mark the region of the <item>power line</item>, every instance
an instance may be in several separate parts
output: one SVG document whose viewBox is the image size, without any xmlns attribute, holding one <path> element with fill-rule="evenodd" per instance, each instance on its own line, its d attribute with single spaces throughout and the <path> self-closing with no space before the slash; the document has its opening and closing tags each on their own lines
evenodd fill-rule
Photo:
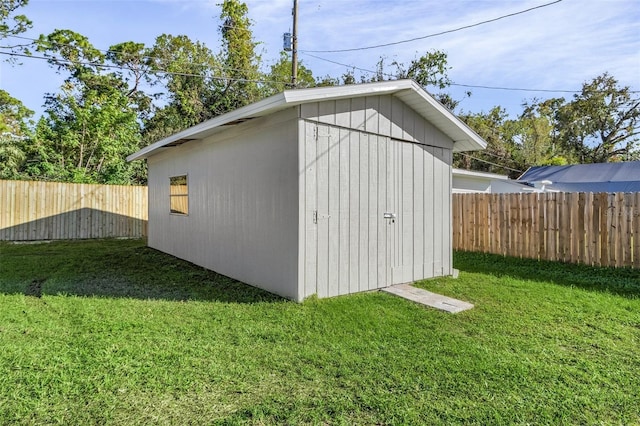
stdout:
<svg viewBox="0 0 640 426">
<path fill-rule="evenodd" d="M 544 89 L 518 88 L 508 87 L 491 86 L 479 85 L 472 85 L 456 83 L 450 83 L 451 86 L 455 86 L 462 87 L 493 90 L 513 91 L 536 92 L 562 93 L 582 93 L 578 90 L 566 90 Z"/>
<path fill-rule="evenodd" d="M 27 47 L 36 45 L 41 40 L 29 37 L 16 35 L 8 35 L 8 37 L 31 41 L 32 43 L 22 45 L 12 46 L 13 47 Z M 250 71 L 254 71 L 249 69 L 242 69 L 232 68 L 225 65 L 216 65 L 216 67 L 222 70 L 231 71 L 237 71 L 241 72 Z M 94 49 L 102 53 L 107 54 L 122 55 L 122 52 L 106 49 L 102 49 L 93 47 Z M 152 60 L 157 59 L 161 59 L 157 56 L 145 54 L 139 57 Z M 190 66 L 205 67 L 209 67 L 209 64 L 201 63 L 193 63 L 189 63 Z M 71 47 L 75 47 L 74 45 L 67 43 L 57 43 L 58 46 Z M 0 48 L 12 48 L 10 47 L 0 46 Z"/>
<path fill-rule="evenodd" d="M 301 51 L 304 55 L 320 60 L 349 68 L 373 74 L 377 74 L 379 72 L 372 70 L 370 70 L 352 65 L 342 63 L 324 58 L 308 53 L 305 51 Z M 388 77 L 396 77 L 391 74 L 385 73 L 382 74 Z"/>
<path fill-rule="evenodd" d="M 569 93 L 574 94 L 583 92 L 580 90 L 554 89 L 519 88 L 495 86 L 479 85 L 474 85 L 451 82 L 448 84 L 452 86 L 493 90 L 514 91 L 535 92 L 562 93 Z M 313 55 L 305 52 L 304 55 L 323 61 L 346 67 L 347 68 L 356 70 L 372 74 L 377 74 L 380 72 L 351 65 Z M 394 79 L 398 77 L 389 73 L 381 73 L 381 75 Z M 640 93 L 640 91 L 629 91 L 629 93 Z"/>
<path fill-rule="evenodd" d="M 474 85 L 450 82 L 450 86 L 492 90 L 534 92 L 561 93 L 569 93 L 574 94 L 583 92 L 579 90 L 553 89 L 520 88 L 482 85 Z M 0 55 L 3 55 L 45 60 L 66 64 L 76 63 L 82 65 L 86 65 L 98 67 L 135 71 L 133 68 L 117 65 L 109 64 L 102 64 L 87 62 L 76 62 L 59 58 L 21 54 L 14 52 L 0 52 Z M 398 78 L 392 74 L 368 69 L 324 58 L 305 52 L 306 56 L 337 65 L 371 74 L 380 74 L 391 79 Z M 222 80 L 277 84 L 289 84 L 289 82 L 270 80 L 236 78 L 220 76 L 210 76 L 214 79 Z M 168 75 L 174 75 L 192 77 L 204 77 L 200 74 L 167 71 L 158 69 L 156 70 L 147 70 L 148 73 L 158 73 Z M 251 71 L 244 69 L 237 69 L 224 66 L 215 66 L 222 71 Z M 205 64 L 189 63 L 190 66 L 196 66 L 205 67 L 209 65 Z M 11 36 L 18 38 L 36 41 L 36 39 L 18 36 Z M 113 51 L 96 49 L 102 52 L 120 53 Z M 141 56 L 154 60 L 154 56 L 146 55 Z M 640 93 L 640 91 L 634 91 L 630 90 L 629 93 Z"/>
<path fill-rule="evenodd" d="M 427 35 L 399 41 L 363 47 L 345 49 L 327 50 L 304 50 L 300 52 L 315 53 L 336 53 L 357 51 L 362 50 L 366 50 L 412 42 L 414 41 L 426 39 L 475 27 L 500 20 L 529 12 L 538 9 L 550 6 L 559 3 L 564 0 L 557 0 L 552 2 L 530 8 L 517 12 L 504 15 L 491 19 L 460 27 L 453 29 Z"/>
<path fill-rule="evenodd" d="M 92 66 L 99 68 L 119 69 L 124 70 L 135 71 L 132 68 L 118 65 L 93 63 L 89 62 L 76 61 L 72 61 L 64 59 L 53 59 L 57 62 L 63 64 L 74 64 Z M 288 82 L 270 80 L 250 79 L 221 76 L 210 75 L 209 78 L 216 80 L 220 80 L 242 82 L 249 82 L 275 84 L 288 84 Z M 155 69 L 148 72 L 153 73 L 191 77 L 199 77 L 204 78 L 205 76 L 201 74 L 185 73 L 168 71 L 157 69 Z M 4 55 L 51 61 L 52 59 L 44 56 L 38 56 L 23 54 L 12 52 L 0 52 L 0 55 Z"/>
<path fill-rule="evenodd" d="M 515 169 L 499 164 L 495 163 L 475 157 L 465 153 L 461 152 L 459 153 L 462 155 L 468 157 L 474 160 L 489 164 L 498 167 L 512 171 L 520 173 L 522 173 L 525 171 Z"/>
</svg>

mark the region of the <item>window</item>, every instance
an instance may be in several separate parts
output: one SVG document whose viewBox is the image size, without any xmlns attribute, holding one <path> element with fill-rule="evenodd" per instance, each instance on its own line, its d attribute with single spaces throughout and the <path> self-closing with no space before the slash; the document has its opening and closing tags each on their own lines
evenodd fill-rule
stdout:
<svg viewBox="0 0 640 426">
<path fill-rule="evenodd" d="M 188 215 L 188 184 L 187 175 L 170 177 L 170 212 L 175 214 Z"/>
</svg>

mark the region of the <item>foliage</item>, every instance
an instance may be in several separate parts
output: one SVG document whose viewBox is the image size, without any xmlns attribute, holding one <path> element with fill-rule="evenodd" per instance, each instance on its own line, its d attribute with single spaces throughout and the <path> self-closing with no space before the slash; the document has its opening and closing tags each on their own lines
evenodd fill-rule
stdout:
<svg viewBox="0 0 640 426">
<path fill-rule="evenodd" d="M 248 9 L 246 5 L 236 0 L 225 0 L 221 6 L 221 24 L 222 47 L 221 52 L 217 55 L 202 43 L 192 41 L 185 35 L 175 36 L 164 34 L 158 37 L 153 47 L 149 52 L 151 71 L 156 77 L 155 84 L 167 89 L 161 98 L 166 102 L 145 122 L 143 139 L 146 143 L 150 143 L 211 118 L 256 101 L 267 94 L 258 84 L 262 77 L 259 71 L 260 58 L 255 52 L 256 45 L 251 32 L 251 23 L 247 17 Z"/>
<path fill-rule="evenodd" d="M 388 70 L 387 60 L 384 56 L 380 58 L 375 67 L 375 73 L 370 77 L 360 76 L 359 82 L 363 83 L 401 79 L 411 79 L 427 90 L 431 87 L 439 91 L 432 95 L 446 107 L 452 111 L 456 109 L 461 100 L 453 99 L 449 93 L 441 91 L 448 87 L 451 83 L 447 73 L 450 68 L 447 63 L 447 55 L 444 51 L 434 50 L 428 52 L 421 56 L 413 59 L 408 65 L 395 60 L 390 63 L 392 70 Z M 358 80 L 355 74 L 355 70 L 350 70 L 342 75 L 342 84 L 356 84 Z M 323 80 L 323 84 L 317 85 L 329 85 L 338 84 L 339 80 L 328 77 Z M 471 92 L 469 91 L 464 94 L 467 97 L 471 96 Z"/>
<path fill-rule="evenodd" d="M 86 183 L 128 184 L 144 180 L 144 176 L 136 176 L 135 170 L 140 167 L 126 162 L 126 156 L 139 149 L 140 129 L 138 114 L 148 98 L 138 92 L 139 81 L 135 80 L 131 88 L 121 72 L 107 72 L 108 58 L 122 64 L 131 62 L 130 54 L 143 49 L 140 45 L 116 45 L 108 57 L 93 46 L 86 37 L 69 30 L 56 30 L 49 35 L 40 37 L 38 48 L 59 71 L 68 75 L 58 94 L 48 94 L 45 99 L 45 114 L 38 123 L 35 140 L 31 147 L 30 156 L 37 161 L 27 169 L 31 177 Z"/>
<path fill-rule="evenodd" d="M 471 156 L 463 154 L 457 154 L 454 159 L 454 167 L 504 174 L 509 174 L 513 177 L 517 177 L 520 165 L 514 157 L 517 155 L 518 148 L 516 141 L 520 129 L 517 122 L 509 119 L 507 111 L 503 108 L 496 106 L 487 113 L 469 113 L 459 116 L 462 120 L 479 134 L 487 143 L 487 147 L 484 151 L 474 152 Z"/>
<path fill-rule="evenodd" d="M 15 179 L 20 177 L 20 170 L 26 158 L 25 145 L 30 135 L 29 120 L 33 112 L 25 107 L 21 101 L 11 96 L 7 91 L 0 89 L 0 179 Z M 27 5 L 29 0 L 0 0 L 0 41 L 21 34 L 32 27 L 32 23 L 24 14 L 17 14 L 17 10 Z M 28 53 L 27 46 L 22 44 L 3 43 L 0 48 L 8 50 L 12 52 L 21 51 Z"/>
<path fill-rule="evenodd" d="M 556 112 L 555 118 L 557 123 L 560 140 L 570 155 L 580 163 L 593 163 L 613 161 L 630 160 L 638 148 L 638 134 L 640 134 L 640 97 L 632 95 L 629 87 L 620 87 L 616 79 L 606 73 L 584 84 L 581 93 L 575 95 L 573 100 L 561 106 Z"/>
<path fill-rule="evenodd" d="M 270 67 L 270 71 L 266 78 L 268 82 L 266 95 L 270 95 L 279 93 L 291 87 L 291 78 L 292 62 L 288 54 L 284 51 L 280 53 L 280 59 Z M 302 61 L 298 61 L 297 80 L 296 88 L 306 88 L 315 87 L 316 83 L 312 71 L 303 65 Z"/>
<path fill-rule="evenodd" d="M 112 75 L 118 80 L 126 84 L 127 90 L 126 95 L 131 105 L 137 112 L 140 119 L 148 118 L 151 113 L 153 97 L 143 91 L 142 85 L 150 85 L 152 82 L 150 61 L 148 55 L 149 51 L 143 43 L 137 43 L 129 41 L 111 46 L 106 54 L 106 58 L 111 64 L 115 66 Z"/>
<path fill-rule="evenodd" d="M 439 89 L 444 89 L 450 85 L 450 81 L 446 72 L 451 68 L 447 65 L 447 54 L 441 51 L 434 50 L 420 57 L 413 60 L 405 67 L 405 65 L 396 61 L 392 62 L 396 69 L 395 78 L 400 79 L 412 79 L 424 87 L 433 86 Z"/>
<path fill-rule="evenodd" d="M 354 70 L 349 70 L 341 76 L 342 84 L 350 84 L 374 82 L 401 79 L 412 79 L 425 88 L 433 86 L 439 89 L 444 89 L 451 83 L 446 73 L 450 68 L 447 64 L 447 56 L 445 52 L 434 50 L 428 52 L 421 56 L 413 59 L 408 65 L 394 60 L 387 64 L 387 57 L 380 57 L 375 66 L 375 72 L 370 76 L 363 74 L 358 77 Z M 331 81 L 332 77 L 327 76 L 326 80 Z"/>
<path fill-rule="evenodd" d="M 225 84 L 217 77 L 221 71 L 222 65 L 210 49 L 200 42 L 195 42 L 183 35 L 175 36 L 164 34 L 156 38 L 155 43 L 147 54 L 149 59 L 149 66 L 154 77 L 153 84 L 167 90 L 159 97 L 165 105 L 156 109 L 153 114 L 145 121 L 143 137 L 146 143 L 150 143 L 208 119 L 217 114 L 216 107 L 217 95 L 223 91 Z"/>
<path fill-rule="evenodd" d="M 640 98 L 633 97 L 629 87 L 618 87 L 616 80 L 606 73 L 584 84 L 581 93 L 575 95 L 573 100 L 567 102 L 564 98 L 536 99 L 524 104 L 524 111 L 517 119 L 510 119 L 502 108 L 496 107 L 488 113 L 465 113 L 460 117 L 489 143 L 485 152 L 472 153 L 477 160 L 472 159 L 467 155 L 455 155 L 454 164 L 458 167 L 508 174 L 515 177 L 528 168 L 537 165 L 562 165 L 570 163 L 586 163 L 631 160 L 639 158 L 638 140 L 640 113 Z"/>
<path fill-rule="evenodd" d="M 87 37 L 68 29 L 58 29 L 47 35 L 41 35 L 35 46 L 66 79 L 58 93 L 45 94 L 45 114 L 33 127 L 28 109 L 4 91 L 0 94 L 0 177 L 68 180 L 82 182 L 143 183 L 147 180 L 145 162 L 126 163 L 125 157 L 140 148 L 184 129 L 286 89 L 290 78 L 291 60 L 285 52 L 266 70 L 262 70 L 262 57 L 257 51 L 260 43 L 254 40 L 247 5 L 239 0 L 224 0 L 220 5 L 220 47 L 216 50 L 183 35 L 160 34 L 150 48 L 133 40 L 117 43 L 104 52 L 93 46 Z M 639 135 L 640 99 L 629 87 L 622 87 L 614 77 L 606 73 L 584 83 L 581 91 L 568 101 L 563 98 L 535 99 L 525 103 L 521 116 L 511 117 L 498 105 L 488 112 L 465 112 L 461 117 L 490 143 L 484 152 L 454 155 L 454 166 L 507 174 L 515 177 L 530 166 L 631 160 L 640 159 Z M 460 103 L 445 91 L 449 84 L 447 54 L 439 50 L 430 50 L 406 63 L 381 57 L 372 73 L 359 74 L 356 67 L 340 75 L 314 78 L 312 70 L 299 63 L 298 88 L 328 86 L 410 78 L 426 89 L 434 92 L 434 97 L 453 112 Z M 33 26 L 28 18 L 19 12 L 29 0 L 0 0 L 0 41 L 20 34 Z M 1 46 L 27 52 L 28 45 Z"/>
<path fill-rule="evenodd" d="M 27 245 L 0 244 L 3 259 L 0 270 L 0 418 L 10 424 L 428 424 L 631 424 L 640 423 L 637 344 L 640 303 L 637 271 L 593 268 L 469 253 L 456 253 L 453 264 L 461 270 L 458 280 L 444 278 L 422 282 L 418 286 L 475 303 L 475 309 L 454 315 L 430 309 L 384 293 L 374 292 L 296 304 L 150 249 L 140 241 L 111 240 Z"/>
<path fill-rule="evenodd" d="M 226 85 L 218 101 L 220 105 L 216 107 L 216 114 L 227 112 L 252 103 L 262 98 L 263 94 L 257 82 L 262 78 L 259 69 L 261 58 L 255 51 L 257 44 L 253 39 L 251 28 L 252 24 L 248 17 L 248 8 L 246 4 L 237 0 L 224 0 L 221 6 L 220 19 L 222 23 L 220 30 L 222 41 L 221 59 L 224 66 L 225 81 Z"/>
<path fill-rule="evenodd" d="M 7 92 L 0 89 L 0 179 L 16 179 L 20 177 L 20 170 L 26 158 L 25 147 L 31 134 L 28 124 L 33 112 L 25 107 L 19 100 L 14 98 Z"/>
<path fill-rule="evenodd" d="M 521 128 L 519 158 L 521 162 L 521 167 L 526 168 L 533 165 L 564 165 L 568 163 L 565 152 L 558 142 L 557 133 L 557 128 L 554 122 L 550 117 L 550 111 L 558 104 L 557 100 L 551 99 L 541 103 L 534 99 L 531 104 L 524 103 L 524 110 L 519 119 L 519 124 Z"/>
<path fill-rule="evenodd" d="M 46 116 L 40 124 L 35 136 L 46 152 L 56 177 L 60 176 L 63 180 L 79 183 L 95 183 L 126 184 L 133 183 L 130 166 L 124 158 L 138 149 L 139 125 L 136 120 L 136 114 L 121 91 L 115 85 L 111 91 L 105 85 L 100 91 L 86 86 L 76 89 L 72 84 L 68 83 L 61 88 L 61 93 L 47 99 Z"/>
<path fill-rule="evenodd" d="M 32 22 L 23 14 L 16 14 L 17 10 L 26 6 L 29 0 L 0 0 L 0 41 L 23 33 L 32 27 Z M 19 51 L 29 54 L 28 48 L 29 44 L 17 43 L 4 43 L 0 48 L 7 49 L 13 52 Z"/>
</svg>

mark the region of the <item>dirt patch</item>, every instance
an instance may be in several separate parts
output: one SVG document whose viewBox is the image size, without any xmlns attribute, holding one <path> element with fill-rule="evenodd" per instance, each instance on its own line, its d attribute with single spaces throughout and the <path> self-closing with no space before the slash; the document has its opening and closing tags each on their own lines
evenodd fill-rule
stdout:
<svg viewBox="0 0 640 426">
<path fill-rule="evenodd" d="M 42 297 L 42 285 L 46 280 L 46 278 L 40 278 L 32 281 L 27 287 L 25 291 L 25 295 L 40 298 Z"/>
</svg>

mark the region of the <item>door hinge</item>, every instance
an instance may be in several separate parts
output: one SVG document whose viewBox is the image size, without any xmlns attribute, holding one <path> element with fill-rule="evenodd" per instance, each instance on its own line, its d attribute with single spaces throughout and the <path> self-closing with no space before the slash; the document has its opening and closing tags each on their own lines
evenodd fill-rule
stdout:
<svg viewBox="0 0 640 426">
<path fill-rule="evenodd" d="M 318 219 L 318 215 L 317 211 L 314 211 L 313 214 L 313 223 L 316 224 L 317 224 Z"/>
</svg>

